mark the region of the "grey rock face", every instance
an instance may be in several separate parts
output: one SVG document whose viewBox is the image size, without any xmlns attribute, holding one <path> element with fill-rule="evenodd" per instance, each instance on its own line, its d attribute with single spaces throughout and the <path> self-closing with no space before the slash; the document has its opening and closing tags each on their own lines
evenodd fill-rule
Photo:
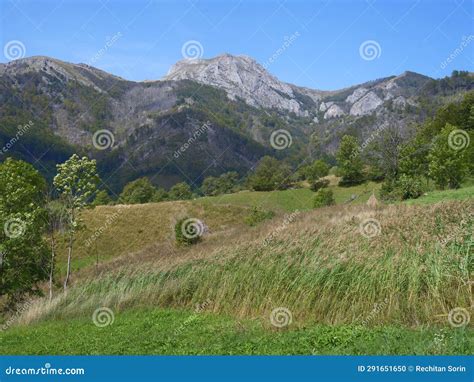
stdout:
<svg viewBox="0 0 474 382">
<path fill-rule="evenodd" d="M 180 80 L 187 79 L 214 86 L 224 89 L 231 100 L 235 100 L 238 96 L 250 105 L 259 107 L 283 109 L 300 114 L 302 107 L 295 97 L 292 87 L 280 81 L 266 71 L 263 67 L 250 57 L 244 56 L 234 56 L 225 54 L 211 59 L 182 60 L 175 64 L 163 79 L 170 80 Z"/>
<path fill-rule="evenodd" d="M 359 100 L 352 105 L 350 112 L 351 115 L 360 116 L 369 114 L 382 104 L 383 102 L 375 93 L 371 91 Z"/>
<path fill-rule="evenodd" d="M 346 98 L 346 102 L 352 104 L 354 103 L 367 93 L 368 89 L 367 89 L 363 87 L 359 87 L 361 88 L 357 88 L 351 95 Z"/>
<path fill-rule="evenodd" d="M 345 115 L 345 113 L 339 105 L 333 104 L 333 105 L 329 107 L 324 115 L 324 119 L 327 119 L 339 117 Z"/>
</svg>

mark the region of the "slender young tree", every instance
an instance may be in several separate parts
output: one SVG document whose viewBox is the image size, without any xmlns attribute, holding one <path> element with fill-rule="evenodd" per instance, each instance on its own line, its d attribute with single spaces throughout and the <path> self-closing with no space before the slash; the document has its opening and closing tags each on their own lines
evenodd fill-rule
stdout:
<svg viewBox="0 0 474 382">
<path fill-rule="evenodd" d="M 65 226 L 67 219 L 67 212 L 63 203 L 59 200 L 53 200 L 51 191 L 47 196 L 48 202 L 46 206 L 47 216 L 47 228 L 49 240 L 50 253 L 49 276 L 49 299 L 52 300 L 53 294 L 53 287 L 54 275 L 56 256 L 56 233 L 61 230 Z"/>
<path fill-rule="evenodd" d="M 92 200 L 97 188 L 99 182 L 99 178 L 97 174 L 96 164 L 96 160 L 90 160 L 86 157 L 79 158 L 75 153 L 67 161 L 62 164 L 57 165 L 58 173 L 54 179 L 54 184 L 61 196 L 66 208 L 68 221 L 68 257 L 66 277 L 64 281 L 64 289 L 66 292 L 71 272 L 71 263 L 75 233 L 79 226 L 79 212 Z"/>
</svg>

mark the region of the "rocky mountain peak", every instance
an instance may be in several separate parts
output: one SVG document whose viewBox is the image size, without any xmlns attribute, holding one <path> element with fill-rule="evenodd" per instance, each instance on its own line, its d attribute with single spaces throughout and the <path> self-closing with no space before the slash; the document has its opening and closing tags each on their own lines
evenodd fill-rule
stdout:
<svg viewBox="0 0 474 382">
<path fill-rule="evenodd" d="M 284 109 L 300 114 L 301 105 L 294 98 L 293 88 L 289 85 L 280 81 L 266 70 L 252 58 L 244 55 L 235 56 L 226 53 L 210 59 L 184 59 L 173 65 L 164 79 L 169 80 L 181 80 L 185 79 L 192 80 L 208 85 L 216 86 L 225 90 L 229 98 L 233 100 L 240 98 L 250 105 L 268 108 Z"/>
</svg>

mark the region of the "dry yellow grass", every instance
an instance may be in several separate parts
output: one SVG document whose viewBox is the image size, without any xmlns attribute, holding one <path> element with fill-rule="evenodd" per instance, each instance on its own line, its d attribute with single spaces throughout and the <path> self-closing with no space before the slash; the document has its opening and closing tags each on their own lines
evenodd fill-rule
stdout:
<svg viewBox="0 0 474 382">
<path fill-rule="evenodd" d="M 156 241 L 132 253 L 120 256 L 100 266 L 97 273 L 90 268 L 83 269 L 67 296 L 60 295 L 50 304 L 40 299 L 23 318 L 23 323 L 50 317 L 64 317 L 88 314 L 98 306 L 109 306 L 118 311 L 134 306 L 190 307 L 204 301 L 211 301 L 210 309 L 242 317 L 261 317 L 276 307 L 283 306 L 292 311 L 296 322 L 302 323 L 314 321 L 332 323 L 360 322 L 371 315 L 376 304 L 384 306 L 377 314 L 374 323 L 400 323 L 414 326 L 429 323 L 446 323 L 447 312 L 454 307 L 471 307 L 473 302 L 469 281 L 472 274 L 472 229 L 474 222 L 474 201 L 448 202 L 425 206 L 384 206 L 373 209 L 365 205 L 328 207 L 287 217 L 280 216 L 255 228 L 223 221 L 223 227 L 214 227 L 202 243 L 182 250 Z M 369 222 L 378 234 L 368 237 L 372 230 L 362 231 L 365 222 Z M 195 211 L 199 218 L 207 211 Z M 139 215 L 143 207 L 133 207 Z M 110 235 L 115 236 L 112 225 Z"/>
</svg>

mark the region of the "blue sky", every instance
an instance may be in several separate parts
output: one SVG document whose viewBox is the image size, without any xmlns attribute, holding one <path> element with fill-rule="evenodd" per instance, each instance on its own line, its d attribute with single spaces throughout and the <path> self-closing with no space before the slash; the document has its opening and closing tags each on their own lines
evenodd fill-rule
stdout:
<svg viewBox="0 0 474 382">
<path fill-rule="evenodd" d="M 1 62 L 7 62 L 11 56 L 6 51 L 10 42 L 21 41 L 26 56 L 45 55 L 76 63 L 85 62 L 130 80 L 160 79 L 173 63 L 183 58 L 182 47 L 189 41 L 197 41 L 198 52 L 205 59 L 225 52 L 253 56 L 260 64 L 267 63 L 269 71 L 283 81 L 319 89 L 336 89 L 409 70 L 435 77 L 447 76 L 455 69 L 474 70 L 474 35 L 473 2 L 469 0 L 421 1 L 388 0 L 334 1 L 213 1 L 95 0 L 69 0 L 41 1 L 0 0 L 0 18 Z"/>
</svg>

